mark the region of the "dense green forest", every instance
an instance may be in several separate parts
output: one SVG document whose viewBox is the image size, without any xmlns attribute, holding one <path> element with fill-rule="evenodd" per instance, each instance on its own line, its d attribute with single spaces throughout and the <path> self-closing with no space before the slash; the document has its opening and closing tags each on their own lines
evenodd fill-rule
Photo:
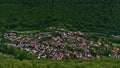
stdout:
<svg viewBox="0 0 120 68">
<path fill-rule="evenodd" d="M 94 32 L 110 34 L 120 34 L 119 32 L 120 30 L 120 12 L 119 14 L 120 8 L 120 0 L 0 0 L 0 25 L 1 30 L 11 29 L 22 30 L 26 30 L 39 29 L 41 30 L 51 26 L 62 27 L 72 30 L 78 30 L 86 32 Z"/>
</svg>

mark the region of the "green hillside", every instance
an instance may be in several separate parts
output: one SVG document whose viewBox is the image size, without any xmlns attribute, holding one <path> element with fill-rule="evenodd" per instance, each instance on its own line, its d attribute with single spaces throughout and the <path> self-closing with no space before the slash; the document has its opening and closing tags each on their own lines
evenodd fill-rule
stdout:
<svg viewBox="0 0 120 68">
<path fill-rule="evenodd" d="M 60 68 L 119 68 L 120 62 L 119 64 L 120 60 L 118 59 L 103 58 L 98 60 L 99 59 L 93 60 L 82 61 L 80 60 L 65 60 L 61 61 L 49 60 L 50 59 L 44 60 L 24 60 L 20 61 L 20 60 L 7 57 L 0 54 L 0 61 L 1 59 L 0 64 L 0 68 L 57 68 L 55 67 Z"/>
<path fill-rule="evenodd" d="M 120 1 L 118 0 L 11 0 L 0 0 L 0 25 L 2 26 L 1 28 L 2 30 L 7 29 L 25 30 L 40 29 L 44 29 L 47 27 L 51 26 L 62 27 L 72 30 L 79 30 L 87 32 L 97 32 L 109 34 L 120 34 L 119 32 L 120 30 L 120 18 L 120 12 L 119 14 L 120 8 Z"/>
</svg>

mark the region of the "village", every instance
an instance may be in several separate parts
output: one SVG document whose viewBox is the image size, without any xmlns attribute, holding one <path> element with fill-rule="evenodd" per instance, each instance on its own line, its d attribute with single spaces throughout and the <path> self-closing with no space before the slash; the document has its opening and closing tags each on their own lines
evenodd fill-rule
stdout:
<svg viewBox="0 0 120 68">
<path fill-rule="evenodd" d="M 91 40 L 87 40 L 84 36 L 84 33 L 83 33 L 79 31 L 78 32 L 72 31 L 67 31 L 64 29 L 63 28 L 59 29 L 54 27 L 51 27 L 47 29 L 50 31 L 46 32 L 35 33 L 23 34 L 16 31 L 12 31 L 4 33 L 3 36 L 4 38 L 8 40 L 7 45 L 17 47 L 19 47 L 34 54 L 35 55 L 37 59 L 42 59 L 49 58 L 57 60 L 67 59 L 71 59 L 73 58 L 85 60 L 93 59 L 97 59 L 101 58 L 101 54 L 102 55 L 108 51 L 110 51 L 112 52 L 108 54 L 109 57 L 116 58 L 120 58 L 119 53 L 119 48 L 108 44 L 102 44 L 102 40 L 100 39 L 99 39 L 96 41 Z M 94 49 L 97 48 L 96 50 Z M 96 52 L 97 51 L 99 52 Z"/>
</svg>

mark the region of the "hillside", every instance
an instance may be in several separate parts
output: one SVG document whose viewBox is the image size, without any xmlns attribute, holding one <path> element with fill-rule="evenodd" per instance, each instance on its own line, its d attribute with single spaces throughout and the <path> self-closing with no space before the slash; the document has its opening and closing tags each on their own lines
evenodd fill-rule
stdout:
<svg viewBox="0 0 120 68">
<path fill-rule="evenodd" d="M 0 67 L 3 68 L 21 68 L 19 67 L 24 68 L 57 68 L 55 67 L 60 68 L 81 68 L 79 67 L 84 68 L 119 68 L 120 62 L 119 64 L 120 60 L 118 59 L 103 58 L 98 60 L 99 59 L 95 60 L 90 60 L 86 61 L 76 60 L 65 60 L 61 61 L 49 60 L 50 59 L 44 60 L 24 60 L 20 61 L 19 59 L 15 59 L 4 56 L 0 54 L 0 61 L 1 59 L 0 63 Z"/>
<path fill-rule="evenodd" d="M 112 1 L 114 0 L 106 0 L 108 1 L 100 0 L 11 0 L 0 0 L 0 22 L 1 30 L 11 29 L 22 30 L 42 29 L 44 29 L 47 27 L 51 26 L 62 27 L 72 30 L 80 30 L 86 32 L 94 32 L 110 34 L 120 34 L 119 32 L 120 30 L 120 18 L 119 20 L 120 15 L 119 10 L 120 12 L 120 4 L 119 6 L 120 1 L 118 0 Z"/>
</svg>

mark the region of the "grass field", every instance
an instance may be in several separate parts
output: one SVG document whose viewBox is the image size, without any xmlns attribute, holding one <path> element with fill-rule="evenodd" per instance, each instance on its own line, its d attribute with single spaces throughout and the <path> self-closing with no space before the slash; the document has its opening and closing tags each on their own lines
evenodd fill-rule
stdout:
<svg viewBox="0 0 120 68">
<path fill-rule="evenodd" d="M 118 43 L 113 43 L 114 46 L 119 46 L 120 48 L 120 44 Z"/>
</svg>

